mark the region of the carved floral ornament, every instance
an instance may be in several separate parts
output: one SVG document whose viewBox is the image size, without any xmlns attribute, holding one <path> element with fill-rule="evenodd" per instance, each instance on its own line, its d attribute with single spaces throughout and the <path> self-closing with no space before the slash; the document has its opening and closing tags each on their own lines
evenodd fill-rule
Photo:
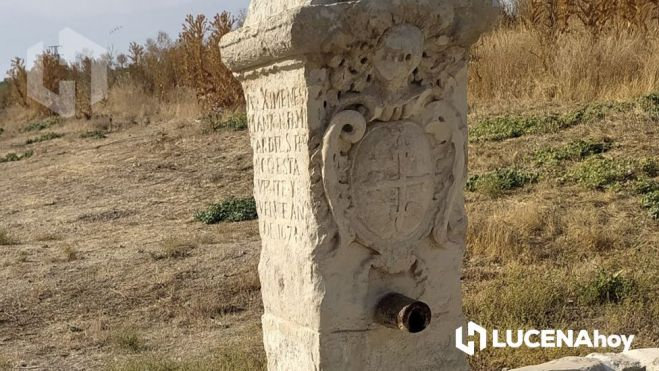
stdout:
<svg viewBox="0 0 659 371">
<path fill-rule="evenodd" d="M 449 47 L 449 37 L 440 36 L 429 39 L 420 28 L 409 23 L 401 23 L 387 28 L 372 46 L 365 44 L 351 55 L 338 55 L 329 62 L 329 96 L 337 99 L 330 104 L 334 109 L 323 142 L 323 185 L 340 233 L 342 246 L 356 242 L 377 252 L 387 261 L 408 260 L 416 243 L 428 237 L 438 246 L 445 247 L 450 239 L 452 228 L 460 228 L 453 212 L 465 175 L 464 147 L 466 143 L 465 121 L 451 103 L 454 76 L 460 69 L 459 60 L 466 58 L 462 47 Z"/>
</svg>

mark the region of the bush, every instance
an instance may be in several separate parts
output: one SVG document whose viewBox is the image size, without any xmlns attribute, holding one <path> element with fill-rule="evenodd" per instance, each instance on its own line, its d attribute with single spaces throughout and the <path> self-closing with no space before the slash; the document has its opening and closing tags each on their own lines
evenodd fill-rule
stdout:
<svg viewBox="0 0 659 371">
<path fill-rule="evenodd" d="M 516 168 L 504 168 L 498 169 L 492 172 L 481 175 L 472 176 L 467 183 L 467 190 L 471 192 L 477 192 L 492 196 L 497 196 L 507 191 L 523 187 L 528 184 L 538 181 L 538 174 L 526 171 Z"/>
<path fill-rule="evenodd" d="M 206 224 L 216 224 L 222 222 L 237 222 L 258 219 L 255 199 L 253 197 L 247 198 L 233 198 L 233 197 L 226 200 L 209 206 L 206 211 L 199 212 L 194 215 L 195 219 Z"/>
</svg>

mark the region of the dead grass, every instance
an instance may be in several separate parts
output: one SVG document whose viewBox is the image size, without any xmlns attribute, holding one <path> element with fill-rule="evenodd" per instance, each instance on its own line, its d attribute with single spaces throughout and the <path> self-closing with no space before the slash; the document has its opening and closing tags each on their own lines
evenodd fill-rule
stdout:
<svg viewBox="0 0 659 371">
<path fill-rule="evenodd" d="M 139 353 L 147 350 L 148 348 L 145 342 L 140 334 L 136 329 L 132 328 L 122 328 L 112 333 L 109 338 L 112 344 L 121 350 L 126 351 L 133 353 Z"/>
<path fill-rule="evenodd" d="M 265 355 L 262 349 L 254 348 L 237 347 L 230 350 L 221 351 L 217 354 L 207 356 L 200 359 L 191 359 L 183 360 L 166 357 L 147 357 L 135 359 L 122 364 L 112 366 L 107 370 L 112 371 L 235 371 L 239 370 L 250 371 L 260 371 L 266 369 Z"/>
<path fill-rule="evenodd" d="M 14 370 L 14 363 L 8 359 L 2 356 L 0 356 L 0 371 L 11 371 L 13 368 Z"/>
<path fill-rule="evenodd" d="M 170 237 L 172 238 L 165 239 L 160 246 L 160 250 L 156 252 L 151 253 L 152 257 L 157 260 L 166 259 L 175 259 L 188 257 L 192 251 L 197 248 L 196 243 L 192 242 L 187 242 L 178 238 Z"/>
<path fill-rule="evenodd" d="M 79 252 L 77 248 L 71 245 L 68 245 L 68 244 L 61 247 L 61 253 L 63 261 L 67 262 L 71 262 L 79 259 Z"/>
<path fill-rule="evenodd" d="M 194 321 L 213 319 L 218 320 L 225 316 L 239 314 L 248 311 L 255 306 L 259 305 L 260 282 L 256 270 L 252 270 L 238 274 L 239 280 L 230 287 L 225 287 L 214 295 L 194 297 L 184 309 L 184 313 L 189 320 Z M 209 286 L 208 291 L 214 291 Z"/>
<path fill-rule="evenodd" d="M 578 30 L 559 35 L 555 44 L 549 44 L 523 26 L 499 28 L 483 37 L 473 50 L 470 74 L 469 97 L 473 109 L 481 111 L 506 112 L 509 107 L 529 107 L 552 103 L 559 104 L 608 100 L 623 100 L 641 96 L 659 90 L 659 39 L 632 33 L 606 34 L 594 39 L 586 32 Z"/>
<path fill-rule="evenodd" d="M 9 232 L 5 229 L 0 228 L 0 246 L 7 246 L 16 245 L 18 244 L 18 240 L 12 237 Z"/>
</svg>

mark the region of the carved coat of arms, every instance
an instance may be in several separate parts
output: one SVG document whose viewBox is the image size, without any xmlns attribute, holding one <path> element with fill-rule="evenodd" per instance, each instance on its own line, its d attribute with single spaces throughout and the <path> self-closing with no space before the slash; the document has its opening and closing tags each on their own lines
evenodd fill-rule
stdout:
<svg viewBox="0 0 659 371">
<path fill-rule="evenodd" d="M 440 249 L 451 239 L 452 230 L 463 228 L 463 211 L 454 209 L 461 204 L 457 199 L 466 173 L 465 156 L 466 130 L 463 119 L 447 97 L 440 94 L 441 76 L 450 77 L 450 72 L 443 70 L 434 45 L 438 40 L 430 39 L 416 26 L 405 23 L 390 27 L 371 48 L 356 56 L 339 57 L 335 59 L 330 78 L 336 86 L 350 86 L 339 92 L 337 109 L 330 121 L 323 143 L 323 182 L 326 195 L 339 230 L 341 244 L 357 243 L 374 251 L 380 258 L 380 265 L 390 271 L 396 270 L 394 261 L 410 261 L 416 244 L 427 237 Z M 453 52 L 442 50 L 444 54 Z"/>
</svg>

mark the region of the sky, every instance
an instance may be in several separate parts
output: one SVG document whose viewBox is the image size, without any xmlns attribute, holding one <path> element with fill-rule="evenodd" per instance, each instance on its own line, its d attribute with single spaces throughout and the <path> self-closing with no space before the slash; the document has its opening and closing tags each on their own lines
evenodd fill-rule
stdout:
<svg viewBox="0 0 659 371">
<path fill-rule="evenodd" d="M 189 14 L 205 14 L 209 17 L 226 10 L 236 14 L 248 6 L 249 0 L 68 0 L 0 0 L 0 80 L 4 78 L 13 57 L 27 58 L 29 48 L 42 41 L 45 46 L 59 45 L 59 31 L 69 28 L 104 48 L 114 50 L 116 55 L 126 51 L 129 43 L 133 41 L 144 42 L 147 38 L 156 36 L 159 31 L 166 31 L 173 39 L 178 35 L 185 16 Z"/>
</svg>

